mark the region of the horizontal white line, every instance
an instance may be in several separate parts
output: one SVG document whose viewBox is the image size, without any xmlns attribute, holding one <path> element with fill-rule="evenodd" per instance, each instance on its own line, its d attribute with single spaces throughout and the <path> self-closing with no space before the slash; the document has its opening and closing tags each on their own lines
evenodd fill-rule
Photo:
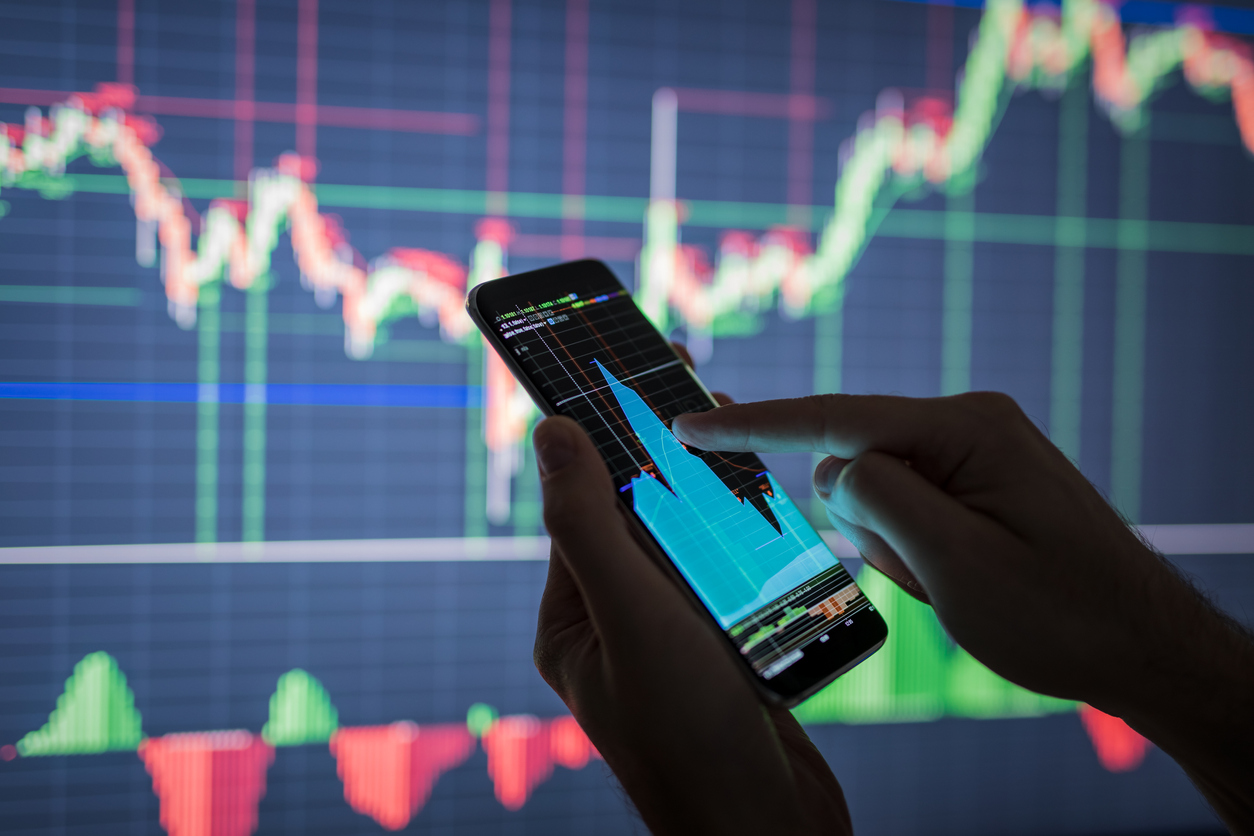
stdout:
<svg viewBox="0 0 1254 836">
<path fill-rule="evenodd" d="M 120 564 L 364 562 L 447 562 L 548 560 L 550 538 L 537 536 L 530 537 L 420 538 L 400 539 L 237 542 L 206 544 L 189 543 L 126 545 L 25 547 L 0 548 L 0 564 Z"/>
<path fill-rule="evenodd" d="M 1254 524 L 1191 524 L 1187 525 L 1151 525 L 1139 527 L 1142 536 L 1164 555 L 1246 554 L 1254 555 Z M 851 543 L 833 529 L 820 532 L 837 557 L 856 558 L 861 556 Z"/>
<path fill-rule="evenodd" d="M 1157 549 L 1165 555 L 1235 554 L 1254 554 L 1254 524 L 1182 524 L 1178 525 L 1150 525 L 1141 527 L 1141 534 Z"/>
<path fill-rule="evenodd" d="M 0 564 L 126 564 L 392 562 L 547 561 L 551 542 L 545 536 L 526 537 L 422 538 L 399 539 L 238 542 L 207 544 L 185 543 L 163 544 L 23 547 L 0 548 Z M 1153 545 L 1166 555 L 1254 554 L 1254 524 L 1219 524 L 1211 525 L 1164 525 L 1143 527 L 1141 531 Z M 820 534 L 839 557 L 856 558 L 860 554 L 841 534 L 827 529 Z"/>
<path fill-rule="evenodd" d="M 646 370 L 630 376 L 624 377 L 619 380 L 620 383 L 633 379 L 681 364 L 683 361 L 678 359 Z M 554 406 L 560 406 L 570 401 L 590 396 L 592 393 L 604 390 L 610 388 L 609 384 L 598 386 L 557 402 Z"/>
</svg>

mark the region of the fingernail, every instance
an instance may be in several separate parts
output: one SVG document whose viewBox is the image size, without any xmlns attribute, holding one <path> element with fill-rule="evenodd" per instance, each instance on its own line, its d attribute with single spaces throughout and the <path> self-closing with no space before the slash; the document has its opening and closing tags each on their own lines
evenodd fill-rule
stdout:
<svg viewBox="0 0 1254 836">
<path fill-rule="evenodd" d="M 813 486 L 816 494 L 823 500 L 828 499 L 842 470 L 848 462 L 843 459 L 830 456 L 821 461 L 816 467 L 813 478 Z"/>
<path fill-rule="evenodd" d="M 549 475 L 566 466 L 575 456 L 574 442 L 569 430 L 562 423 L 549 420 L 537 426 L 533 439 L 538 465 L 542 475 Z"/>
<path fill-rule="evenodd" d="M 687 413 L 677 416 L 673 419 L 671 429 L 673 434 L 682 441 L 688 437 L 684 430 L 685 426 L 699 413 Z"/>
</svg>

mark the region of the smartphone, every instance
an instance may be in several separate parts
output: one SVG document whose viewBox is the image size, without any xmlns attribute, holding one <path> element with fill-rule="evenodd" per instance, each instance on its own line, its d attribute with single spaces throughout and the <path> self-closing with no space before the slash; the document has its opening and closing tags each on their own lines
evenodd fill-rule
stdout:
<svg viewBox="0 0 1254 836">
<path fill-rule="evenodd" d="M 620 499 L 641 539 L 719 630 L 764 695 L 774 703 L 791 707 L 874 653 L 886 640 L 887 628 L 879 613 L 756 455 L 699 450 L 681 445 L 668 428 L 675 416 L 718 406 L 706 388 L 637 306 L 629 292 L 601 261 L 583 260 L 485 282 L 473 288 L 466 303 L 472 319 L 544 414 L 570 416 L 588 432 L 607 463 Z"/>
</svg>

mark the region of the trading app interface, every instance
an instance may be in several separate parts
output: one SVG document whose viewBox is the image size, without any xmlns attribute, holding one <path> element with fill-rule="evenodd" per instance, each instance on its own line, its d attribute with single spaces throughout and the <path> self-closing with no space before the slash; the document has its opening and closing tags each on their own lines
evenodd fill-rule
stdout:
<svg viewBox="0 0 1254 836">
<path fill-rule="evenodd" d="M 804 658 L 809 644 L 838 640 L 875 609 L 760 460 L 753 454 L 704 451 L 682 445 L 669 430 L 675 415 L 712 408 L 709 396 L 636 306 L 628 291 L 611 282 L 591 293 L 570 292 L 555 299 L 512 299 L 509 307 L 489 312 L 504 344 L 551 405 L 586 428 L 609 465 L 615 485 L 758 674 L 769 680 Z"/>
</svg>

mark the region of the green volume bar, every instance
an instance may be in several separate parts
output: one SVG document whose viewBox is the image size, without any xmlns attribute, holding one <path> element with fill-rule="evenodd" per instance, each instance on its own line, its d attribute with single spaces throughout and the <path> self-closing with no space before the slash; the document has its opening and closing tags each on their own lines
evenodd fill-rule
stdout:
<svg viewBox="0 0 1254 836">
<path fill-rule="evenodd" d="M 1121 154 L 1120 187 L 1120 235 L 1116 274 L 1114 369 L 1112 415 L 1111 499 L 1116 507 L 1134 524 L 1140 518 L 1146 299 L 1150 144 L 1149 139 L 1149 113 L 1147 109 L 1138 130 L 1124 139 Z"/>
<path fill-rule="evenodd" d="M 482 537 L 487 535 L 486 502 L 486 466 L 487 454 L 484 438 L 483 407 L 482 403 L 466 408 L 466 428 L 464 537 Z M 485 358 L 483 340 L 474 334 L 469 342 L 466 354 L 467 370 L 467 384 L 470 391 L 483 391 Z"/>
<path fill-rule="evenodd" d="M 951 395 L 969 391 L 971 384 L 973 278 L 974 197 L 972 184 L 949 196 L 945 222 L 944 272 L 940 395 Z"/>
<path fill-rule="evenodd" d="M 220 305 L 221 291 L 219 283 L 210 283 L 200 289 L 197 321 L 198 339 L 198 376 L 196 488 L 195 512 L 196 516 L 196 542 L 201 543 L 217 542 L 218 500 L 219 405 L 221 318 Z"/>
<path fill-rule="evenodd" d="M 15 746 L 24 757 L 49 755 L 94 754 L 109 751 L 135 750 L 143 737 L 140 716 L 134 705 L 134 696 L 115 660 L 105 652 L 95 652 L 84 657 L 75 667 L 46 724 L 21 738 Z"/>
<path fill-rule="evenodd" d="M 1085 217 L 1086 213 L 1088 96 L 1085 82 L 1078 73 L 1073 75 L 1060 103 L 1056 234 L 1050 411 L 1049 429 L 1052 440 L 1067 456 L 1078 463 L 1081 450 L 1084 310 L 1085 280 Z"/>
<path fill-rule="evenodd" d="M 271 276 L 266 274 L 259 277 L 246 294 L 245 327 L 245 362 L 244 369 L 245 391 L 243 444 L 242 527 L 242 540 L 246 542 L 259 542 L 265 539 L 267 380 L 268 318 L 268 293 Z"/>
<path fill-rule="evenodd" d="M 302 669 L 293 669 L 280 677 L 269 705 L 269 719 L 262 730 L 262 736 L 270 744 L 276 746 L 298 745 L 328 741 L 338 727 L 338 714 L 324 686 L 315 678 Z"/>
<path fill-rule="evenodd" d="M 868 566 L 859 573 L 858 582 L 888 624 L 889 636 L 882 650 L 793 711 L 800 721 L 807 723 L 871 723 L 925 721 L 948 715 L 979 718 L 1006 717 L 1027 717 L 1075 710 L 1074 703 L 1034 694 L 999 677 L 964 651 L 953 647 L 930 607 L 915 600 L 884 575 Z"/>
<path fill-rule="evenodd" d="M 945 672 L 949 648 L 946 636 L 926 606 L 915 601 L 879 572 L 867 567 L 859 574 L 858 582 L 888 625 L 888 642 L 874 656 L 795 710 L 798 718 L 804 722 L 870 723 L 935 719 L 945 713 Z"/>
</svg>

